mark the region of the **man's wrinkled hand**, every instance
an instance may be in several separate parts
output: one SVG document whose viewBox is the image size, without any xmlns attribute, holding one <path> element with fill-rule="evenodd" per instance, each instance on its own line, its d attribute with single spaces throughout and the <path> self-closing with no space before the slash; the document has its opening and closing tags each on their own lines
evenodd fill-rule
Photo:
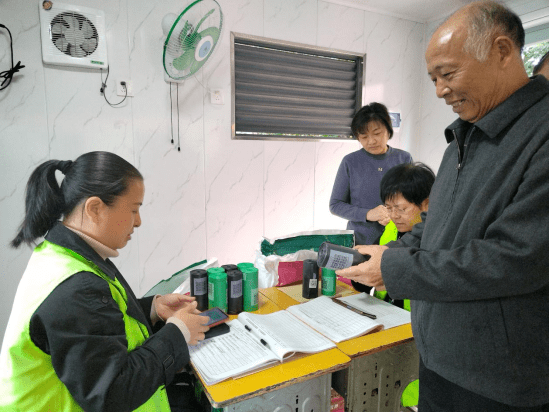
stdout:
<svg viewBox="0 0 550 412">
<path fill-rule="evenodd" d="M 336 271 L 336 274 L 365 285 L 369 286 L 373 286 L 378 290 L 385 290 L 385 286 L 382 278 L 381 267 L 381 260 L 383 252 L 388 249 L 386 246 L 370 245 L 364 245 L 362 246 L 357 246 L 354 248 L 364 255 L 370 255 L 370 259 L 367 261 L 352 267 Z"/>
</svg>

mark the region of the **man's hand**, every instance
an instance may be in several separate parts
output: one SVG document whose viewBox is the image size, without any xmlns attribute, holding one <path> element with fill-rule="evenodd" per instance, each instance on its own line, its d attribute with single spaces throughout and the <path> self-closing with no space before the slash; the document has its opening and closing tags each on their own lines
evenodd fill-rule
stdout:
<svg viewBox="0 0 550 412">
<path fill-rule="evenodd" d="M 384 205 L 380 205 L 375 208 L 368 211 L 366 215 L 366 220 L 369 221 L 376 221 L 380 224 L 384 226 L 388 224 L 391 219 L 386 207 Z"/>
<path fill-rule="evenodd" d="M 172 316 L 178 311 L 189 306 L 191 304 L 196 301 L 195 297 L 192 297 L 179 294 L 171 294 L 163 295 L 156 297 L 154 301 L 156 313 L 160 318 L 161 320 L 165 321 Z M 201 313 L 196 309 L 196 305 L 194 305 L 194 313 Z"/>
<path fill-rule="evenodd" d="M 381 269 L 381 260 L 383 252 L 389 248 L 385 246 L 372 245 L 368 246 L 357 246 L 354 248 L 364 255 L 369 255 L 371 256 L 369 260 L 358 265 L 336 271 L 336 274 L 357 282 L 370 286 L 374 286 L 378 290 L 385 290 L 385 286 L 382 278 Z"/>
</svg>

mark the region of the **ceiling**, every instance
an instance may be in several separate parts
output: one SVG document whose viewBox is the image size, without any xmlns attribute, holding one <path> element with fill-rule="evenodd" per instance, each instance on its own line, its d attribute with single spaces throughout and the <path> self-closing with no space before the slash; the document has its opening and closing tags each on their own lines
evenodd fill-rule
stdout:
<svg viewBox="0 0 550 412">
<path fill-rule="evenodd" d="M 461 7 L 473 1 L 471 0 L 324 0 L 334 3 L 374 12 L 423 23 L 432 22 L 445 18 Z M 537 20 L 542 16 L 546 16 L 546 22 L 548 22 L 548 0 L 500 0 L 507 5 L 522 18 L 525 27 L 526 22 L 523 15 L 527 15 L 528 19 L 537 18 Z"/>
</svg>

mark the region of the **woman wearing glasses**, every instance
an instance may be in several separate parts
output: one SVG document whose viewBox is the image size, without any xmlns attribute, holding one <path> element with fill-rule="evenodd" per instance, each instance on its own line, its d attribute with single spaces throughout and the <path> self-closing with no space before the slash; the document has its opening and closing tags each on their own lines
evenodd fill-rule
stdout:
<svg viewBox="0 0 550 412">
<path fill-rule="evenodd" d="M 430 192 L 435 180 L 434 172 L 425 164 L 418 162 L 413 164 L 401 164 L 394 167 L 385 174 L 380 183 L 380 197 L 391 219 L 382 234 L 373 244 L 384 245 L 391 241 L 397 240 L 412 230 L 414 225 L 421 222 L 421 213 L 428 211 Z M 386 291 L 376 291 L 372 287 L 352 281 L 354 288 L 361 292 L 371 293 L 376 297 L 410 312 L 410 303 L 408 299 L 402 300 L 392 299 Z M 418 404 L 418 397 L 419 391 L 418 380 L 415 380 L 405 388 L 401 400 L 402 406 L 414 406 Z"/>
<path fill-rule="evenodd" d="M 411 231 L 414 225 L 421 222 L 421 213 L 428 211 L 430 191 L 435 180 L 435 175 L 431 168 L 420 162 L 410 164 L 400 164 L 390 169 L 383 177 L 380 184 L 380 197 L 391 220 L 386 226 L 381 236 L 371 244 L 383 245 L 400 238 L 406 233 Z M 392 300 L 386 291 L 375 291 L 373 295 L 410 311 L 410 304 L 408 300 Z M 357 291 L 370 293 L 373 288 L 357 282 L 351 281 Z"/>
</svg>

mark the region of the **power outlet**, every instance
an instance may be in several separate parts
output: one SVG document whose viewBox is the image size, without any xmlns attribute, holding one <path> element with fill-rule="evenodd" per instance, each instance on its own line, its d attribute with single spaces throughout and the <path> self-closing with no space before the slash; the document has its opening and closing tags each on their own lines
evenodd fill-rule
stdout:
<svg viewBox="0 0 550 412">
<path fill-rule="evenodd" d="M 132 81 L 131 80 L 123 79 L 117 79 L 116 85 L 117 91 L 117 95 L 120 96 L 126 96 L 130 97 L 134 96 L 133 91 L 132 85 Z M 122 85 L 122 82 L 125 82 L 125 86 Z"/>
<path fill-rule="evenodd" d="M 211 93 L 210 98 L 211 96 L 211 103 L 217 105 L 222 105 L 224 104 L 224 100 L 223 91 L 221 90 L 212 90 Z"/>
</svg>

